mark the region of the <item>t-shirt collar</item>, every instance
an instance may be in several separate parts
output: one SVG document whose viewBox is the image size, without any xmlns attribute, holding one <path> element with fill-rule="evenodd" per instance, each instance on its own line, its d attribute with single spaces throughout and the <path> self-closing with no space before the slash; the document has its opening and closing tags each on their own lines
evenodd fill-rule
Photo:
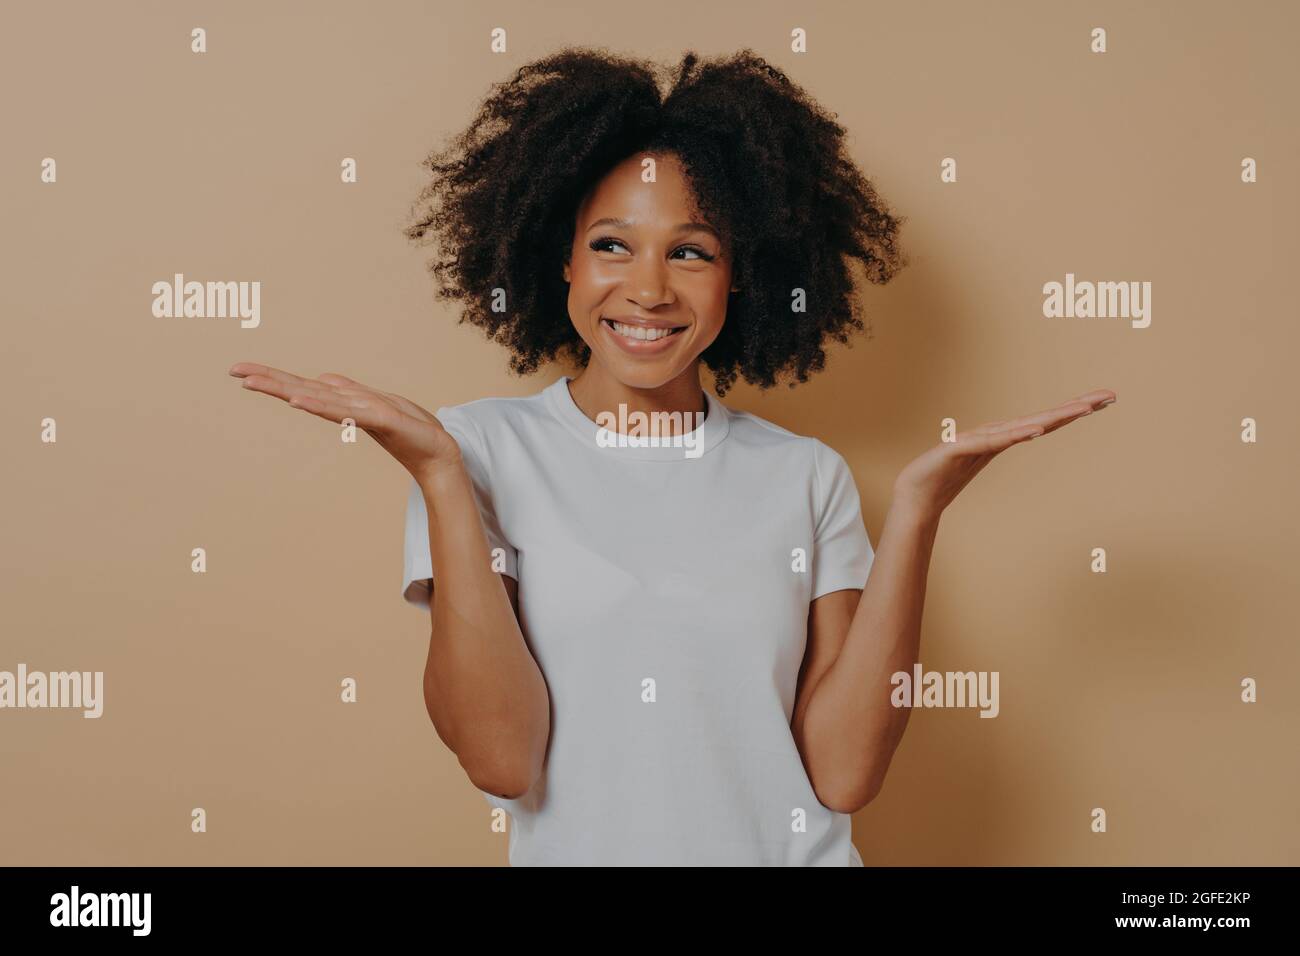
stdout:
<svg viewBox="0 0 1300 956">
<path fill-rule="evenodd" d="M 727 409 L 711 392 L 704 391 L 707 413 L 703 423 L 681 435 L 665 436 L 649 440 L 619 433 L 621 425 L 615 420 L 608 430 L 589 418 L 575 403 L 569 390 L 569 377 L 563 376 L 544 390 L 552 411 L 564 425 L 594 451 L 638 460 L 689 461 L 697 459 L 718 445 L 728 434 L 730 417 Z M 618 417 L 619 409 L 610 409 L 610 413 Z"/>
</svg>

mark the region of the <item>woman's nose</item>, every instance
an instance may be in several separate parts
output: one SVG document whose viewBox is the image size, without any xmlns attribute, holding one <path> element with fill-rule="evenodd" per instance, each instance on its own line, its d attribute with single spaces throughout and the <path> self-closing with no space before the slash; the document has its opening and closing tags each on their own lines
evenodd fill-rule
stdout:
<svg viewBox="0 0 1300 956">
<path fill-rule="evenodd" d="M 628 279 L 627 295 L 630 301 L 634 301 L 647 310 L 670 301 L 672 296 L 669 286 L 670 282 L 667 267 L 658 257 L 648 257 L 637 263 Z"/>
</svg>

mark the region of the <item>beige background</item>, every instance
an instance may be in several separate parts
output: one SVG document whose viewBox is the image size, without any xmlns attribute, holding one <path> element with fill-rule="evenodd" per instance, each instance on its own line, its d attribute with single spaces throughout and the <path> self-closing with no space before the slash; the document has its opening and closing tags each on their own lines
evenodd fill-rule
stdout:
<svg viewBox="0 0 1300 956">
<path fill-rule="evenodd" d="M 1117 390 L 1117 406 L 995 460 L 945 514 L 930 573 L 921 658 L 927 669 L 1000 671 L 1002 715 L 990 721 L 969 710 L 915 712 L 880 798 L 854 817 L 855 840 L 868 864 L 1300 864 L 1295 550 L 1297 255 L 1296 7 L 1279 3 L 659 3 L 612 6 L 606 3 L 51 3 L 6 10 L 0 64 L 6 107 L 0 177 L 4 211 L 3 556 L 0 669 L 104 670 L 106 715 L 95 722 L 70 711 L 0 711 L 0 861 L 11 864 L 504 864 L 507 837 L 489 832 L 488 806 L 435 735 L 420 695 L 429 621 L 399 598 L 407 475 L 368 439 L 344 446 L 332 425 L 239 387 L 227 366 L 252 359 L 310 375 L 336 370 L 434 408 L 487 395 L 530 395 L 560 373 L 511 378 L 504 352 L 432 305 L 434 282 L 400 231 L 423 179 L 422 156 L 465 123 L 491 82 L 568 42 L 675 61 L 687 46 L 709 55 L 752 46 L 840 116 L 857 159 L 900 213 L 911 266 L 888 286 L 863 292 L 874 335 L 835 351 L 828 371 L 797 391 L 736 389 L 727 402 L 828 442 L 852 464 L 875 543 L 898 469 L 937 440 L 944 416 L 964 426 L 1039 410 L 1096 385 Z M 1153 323 L 1044 319 L 1041 286 L 1069 272 L 1081 279 L 1152 281 Z M 193 279 L 262 281 L 262 323 L 152 317 L 150 285 L 178 271 Z M 488 53 L 488 31 L 507 27 L 510 53 Z M 1110 52 L 1088 53 L 1091 27 L 1108 28 Z M 360 183 L 339 184 L 342 157 L 358 158 Z M 1089 550 L 1108 549 L 1110 573 L 1089 573 Z M 938 182 L 942 157 L 959 159 L 959 183 Z M 339 681 L 358 679 L 360 703 L 339 703 Z M 207 28 L 209 53 L 189 53 L 191 27 Z M 1258 159 L 1260 182 L 1239 182 L 1241 157 Z M 1238 702 L 1244 676 L 1260 681 L 1259 703 Z M 810 53 L 789 52 L 792 27 L 808 29 Z M 38 441 L 43 417 L 58 419 L 57 445 Z M 1258 444 L 1238 440 L 1244 416 L 1259 420 Z M 190 833 L 190 808 L 207 809 L 209 832 Z M 1089 811 L 1108 810 L 1109 833 L 1090 833 Z M 38 181 L 45 156 L 58 160 L 58 185 Z M 207 548 L 208 573 L 190 572 L 191 548 Z"/>
</svg>

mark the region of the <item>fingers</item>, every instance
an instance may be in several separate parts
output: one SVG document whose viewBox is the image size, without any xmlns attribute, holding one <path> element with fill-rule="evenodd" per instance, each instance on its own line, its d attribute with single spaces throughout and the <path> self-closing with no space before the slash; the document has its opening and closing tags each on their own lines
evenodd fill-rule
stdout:
<svg viewBox="0 0 1300 956">
<path fill-rule="evenodd" d="M 350 419 L 369 434 L 377 439 L 391 424 L 385 413 L 391 414 L 391 408 L 376 400 L 350 396 L 334 395 L 322 398 L 314 395 L 296 394 L 287 400 L 290 405 L 341 425 L 345 419 Z"/>
<path fill-rule="evenodd" d="M 1055 430 L 1076 419 L 1112 404 L 1116 400 L 1114 392 L 1107 389 L 1097 389 L 1086 393 L 1057 407 L 1019 418 L 986 423 L 966 433 L 958 435 L 955 450 L 963 454 L 994 455 L 1013 444 L 1023 442 Z"/>
<path fill-rule="evenodd" d="M 277 397 L 291 405 L 338 423 L 349 417 L 364 429 L 382 426 L 383 401 L 374 394 L 361 388 L 343 388 L 321 381 L 306 379 L 278 369 L 254 363 L 238 363 L 229 370 L 232 376 L 243 378 L 243 387 Z"/>
<path fill-rule="evenodd" d="M 993 456 L 1014 444 L 1030 440 L 1046 432 L 1042 425 L 1027 425 L 986 432 L 973 432 L 958 438 L 954 450 L 962 454 Z"/>
<path fill-rule="evenodd" d="M 230 375 L 244 379 L 244 385 L 287 399 L 291 389 L 296 388 L 310 391 L 323 392 L 333 387 L 320 381 L 303 378 L 280 369 L 254 363 L 241 362 L 232 366 L 229 371 Z M 255 379 L 255 385 L 249 379 Z"/>
<path fill-rule="evenodd" d="M 997 455 L 1013 445 L 1028 441 L 1042 433 L 1041 428 L 1029 427 L 1011 431 L 976 435 L 972 434 L 959 438 L 952 448 L 954 454 L 981 462 L 980 468 Z"/>
<path fill-rule="evenodd" d="M 258 375 L 288 384 L 293 383 L 304 383 L 310 381 L 282 370 L 261 364 L 246 362 L 240 362 L 232 365 L 228 372 L 231 376 L 243 378 L 252 375 Z"/>
<path fill-rule="evenodd" d="M 323 373 L 319 376 L 319 380 L 336 386 L 358 388 L 366 389 L 367 387 L 345 376 L 335 373 Z"/>
<path fill-rule="evenodd" d="M 1003 428 L 1016 428 L 1028 425 L 1039 425 L 1049 430 L 1071 420 L 1091 413 L 1093 407 L 1088 402 L 1080 401 L 1072 401 L 1059 406 L 1030 415 L 1010 420 L 1006 424 Z"/>
<path fill-rule="evenodd" d="M 1080 395 L 1045 413 L 1060 412 L 1075 407 L 1082 408 L 1084 414 L 1099 410 L 1115 402 L 1116 398 L 1115 393 L 1108 389 L 1096 389 Z M 1070 417 L 1079 417 L 1077 414 Z"/>
<path fill-rule="evenodd" d="M 345 390 L 351 388 L 378 395 L 387 399 L 391 402 L 402 412 L 423 421 L 434 420 L 434 417 L 421 407 L 398 395 L 371 388 L 342 375 L 335 373 L 323 373 L 319 378 L 323 381 L 337 386 Z"/>
<path fill-rule="evenodd" d="M 331 421 L 340 424 L 346 419 L 350 418 L 366 431 L 377 424 L 372 420 L 372 413 L 367 409 L 353 406 L 354 399 L 323 399 L 306 395 L 296 395 L 288 400 L 290 405 Z"/>
<path fill-rule="evenodd" d="M 287 401 L 295 395 L 304 394 L 324 400 L 341 395 L 362 396 L 374 394 L 360 386 L 353 388 L 342 388 L 318 379 L 307 379 L 279 369 L 253 363 L 236 363 L 228 372 L 233 376 L 243 378 L 245 387 L 273 395 Z"/>
<path fill-rule="evenodd" d="M 336 372 L 324 372 L 319 378 L 304 378 L 264 365 L 259 365 L 248 362 L 241 362 L 231 366 L 229 375 L 261 375 L 287 386 L 293 385 L 307 395 L 327 401 L 331 392 L 361 398 L 373 395 L 387 399 L 402 411 L 422 421 L 433 421 L 433 416 L 420 407 L 399 395 L 383 392 Z M 292 393 L 283 394 L 282 390 L 261 388 L 259 384 L 249 386 L 263 392 L 269 392 L 287 400 Z"/>
<path fill-rule="evenodd" d="M 993 435 L 1004 435 L 1010 432 L 1015 432 L 1030 428 L 1042 429 L 1039 434 L 1051 432 L 1076 419 L 1091 414 L 1092 408 L 1086 403 L 1069 403 L 1061 407 L 1006 422 L 1003 426 L 989 433 Z"/>
<path fill-rule="evenodd" d="M 286 401 L 296 396 L 304 396 L 316 398 L 323 401 L 344 398 L 336 388 L 325 384 L 299 378 L 294 376 L 275 378 L 260 374 L 250 374 L 243 377 L 243 387 L 268 394 Z"/>
<path fill-rule="evenodd" d="M 1114 392 L 1106 389 L 1096 389 L 1053 408 L 1044 410 L 1034 414 L 1014 419 L 988 423 L 973 429 L 971 433 L 976 435 L 993 434 L 1030 425 L 1043 427 L 1043 433 L 1056 430 L 1069 422 L 1112 404 L 1115 400 Z"/>
<path fill-rule="evenodd" d="M 1086 402 L 1096 411 L 1103 403 L 1108 404 L 1112 403 L 1116 400 L 1116 396 L 1113 390 L 1105 389 L 1095 389 L 1074 398 L 1072 402 L 1082 401 Z"/>
</svg>

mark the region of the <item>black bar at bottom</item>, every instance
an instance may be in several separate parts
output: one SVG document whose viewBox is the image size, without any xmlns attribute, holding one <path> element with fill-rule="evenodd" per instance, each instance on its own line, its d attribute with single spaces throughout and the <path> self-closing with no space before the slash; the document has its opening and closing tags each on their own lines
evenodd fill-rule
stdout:
<svg viewBox="0 0 1300 956">
<path fill-rule="evenodd" d="M 1256 930 L 1287 931 L 1296 885 L 1296 867 L 1228 868 L 1193 867 L 1133 868 L 863 868 L 830 880 L 827 876 L 653 868 L 617 868 L 590 882 L 580 868 L 560 876 L 507 868 L 153 867 L 0 868 L 0 925 L 6 942 L 36 936 L 51 942 L 72 935 L 78 945 L 151 939 L 198 943 L 286 940 L 296 943 L 392 938 L 433 944 L 455 929 L 494 943 L 518 933 L 534 942 L 578 941 L 599 926 L 628 936 L 592 939 L 607 946 L 633 942 L 648 932 L 662 943 L 682 937 L 661 935 L 676 923 L 691 924 L 700 933 L 746 936 L 783 930 L 854 932 L 865 944 L 875 933 L 906 934 L 918 942 L 952 937 L 983 941 L 1107 936 L 1138 941 L 1208 939 L 1228 944 Z"/>
</svg>

